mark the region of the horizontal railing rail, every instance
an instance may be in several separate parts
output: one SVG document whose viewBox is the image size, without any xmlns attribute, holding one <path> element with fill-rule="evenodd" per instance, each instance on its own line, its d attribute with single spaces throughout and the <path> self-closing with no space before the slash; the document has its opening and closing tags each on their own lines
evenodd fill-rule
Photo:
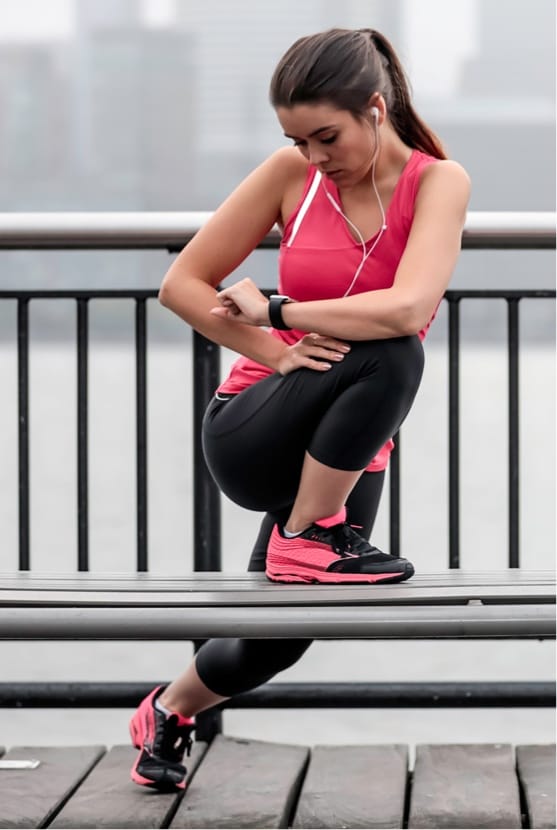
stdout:
<svg viewBox="0 0 557 830">
<path fill-rule="evenodd" d="M 23 572 L 31 568 L 29 489 L 29 350 L 30 336 L 29 303 L 41 299 L 73 299 L 76 306 L 78 465 L 77 508 L 78 522 L 77 567 L 81 572 L 89 569 L 88 456 L 88 384 L 89 300 L 107 298 L 135 302 L 136 420 L 137 571 L 149 570 L 147 542 L 148 513 L 147 494 L 147 394 L 148 302 L 156 299 L 156 289 L 90 290 L 86 288 L 53 290 L 0 290 L 0 298 L 17 301 L 19 453 L 19 567 Z M 179 250 L 211 216 L 211 212 L 129 212 L 27 213 L 0 213 L 0 250 L 43 250 L 146 249 Z M 460 567 L 460 399 L 460 310 L 464 300 L 505 300 L 507 308 L 509 568 L 519 567 L 519 308 L 521 299 L 555 299 L 555 291 L 529 287 L 521 290 L 447 290 L 444 299 L 448 306 L 447 325 L 449 377 L 448 387 L 449 441 L 449 568 Z M 220 349 L 195 332 L 193 336 L 194 504 L 194 570 L 215 572 L 221 568 L 220 495 L 206 468 L 199 439 L 202 416 L 220 378 Z M 463 235 L 463 249 L 555 249 L 555 212 L 469 212 Z M 550 684 L 528 684 L 526 693 L 515 684 L 486 684 L 475 705 L 523 705 L 552 705 Z M 400 552 L 400 434 L 390 463 L 390 552 Z M 392 691 L 360 704 L 355 683 L 330 691 L 333 705 L 397 705 L 394 684 L 387 684 Z M 52 684 L 19 684 L 18 694 L 28 701 L 21 705 L 36 705 Z M 272 688 L 246 696 L 246 706 L 273 706 L 280 684 L 271 684 Z M 407 684 L 406 705 L 423 705 L 432 684 Z M 298 707 L 325 689 L 322 683 L 308 696 L 297 685 L 286 697 Z M 461 684 L 446 684 L 445 690 L 455 705 L 467 705 L 462 695 Z M 277 249 L 281 236 L 275 227 L 260 243 L 259 248 Z M 121 693 L 110 696 L 110 684 L 101 684 L 105 690 L 94 705 L 107 705 Z M 0 689 L 0 705 L 17 705 L 17 694 Z M 61 689 L 51 694 L 64 705 Z M 82 695 L 89 695 L 88 684 L 83 684 Z"/>
<path fill-rule="evenodd" d="M 177 212 L 0 212 L 0 249 L 162 249 L 175 250 L 185 244 L 213 214 L 209 211 Z M 555 249 L 556 231 L 556 213 L 549 211 L 515 212 L 511 211 L 496 212 L 470 211 L 467 216 L 462 241 L 463 249 Z M 275 226 L 258 245 L 262 248 L 277 248 L 280 242 L 280 230 Z"/>
<path fill-rule="evenodd" d="M 297 683 L 273 682 L 236 696 L 222 704 L 221 708 L 231 709 L 300 708 L 479 708 L 507 707 L 520 708 L 542 707 L 549 708 L 555 707 L 555 684 L 548 682 L 493 681 L 489 682 L 457 682 L 378 683 L 350 682 Z M 154 685 L 166 685 L 160 678 L 155 684 L 122 682 L 98 683 L 92 682 L 0 683 L 0 708 L 112 708 L 116 707 L 131 708 L 151 691 Z"/>
</svg>

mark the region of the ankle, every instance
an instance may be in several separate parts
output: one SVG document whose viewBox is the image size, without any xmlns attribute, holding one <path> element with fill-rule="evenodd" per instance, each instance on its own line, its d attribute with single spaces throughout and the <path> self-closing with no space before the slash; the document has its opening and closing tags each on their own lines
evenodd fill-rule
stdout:
<svg viewBox="0 0 557 830">
<path fill-rule="evenodd" d="M 282 528 L 290 534 L 299 534 L 306 530 L 313 524 L 317 524 L 325 527 L 329 527 L 336 524 L 340 524 L 346 522 L 346 507 L 341 505 L 341 508 L 333 513 L 329 512 L 317 511 L 309 516 L 307 514 L 303 516 L 291 515 Z"/>
<path fill-rule="evenodd" d="M 304 523 L 288 522 L 282 529 L 283 533 L 287 538 L 292 537 L 299 535 L 310 527 L 312 523 Z"/>
<path fill-rule="evenodd" d="M 178 700 L 164 692 L 155 700 L 155 706 L 165 713 L 178 715 L 182 719 L 189 720 L 192 716 L 184 702 Z"/>
</svg>

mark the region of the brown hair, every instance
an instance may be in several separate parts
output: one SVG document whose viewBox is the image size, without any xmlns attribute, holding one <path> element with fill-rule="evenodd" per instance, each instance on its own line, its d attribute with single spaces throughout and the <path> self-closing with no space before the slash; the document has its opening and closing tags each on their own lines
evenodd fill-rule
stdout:
<svg viewBox="0 0 557 830">
<path fill-rule="evenodd" d="M 394 49 L 385 36 L 373 29 L 353 30 L 335 28 L 298 39 L 281 58 L 272 76 L 270 87 L 270 100 L 274 107 L 291 107 L 299 103 L 314 103 L 327 101 L 339 109 L 347 110 L 360 120 L 369 108 L 369 101 L 374 93 L 380 93 L 386 101 L 388 117 L 397 134 L 406 145 L 442 159 L 446 157 L 441 141 L 416 113 L 412 104 L 408 80 Z"/>
</svg>

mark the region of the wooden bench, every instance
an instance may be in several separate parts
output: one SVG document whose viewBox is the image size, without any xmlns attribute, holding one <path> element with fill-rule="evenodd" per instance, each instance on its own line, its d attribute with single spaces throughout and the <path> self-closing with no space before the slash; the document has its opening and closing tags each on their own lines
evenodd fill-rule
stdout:
<svg viewBox="0 0 557 830">
<path fill-rule="evenodd" d="M 555 577 L 553 573 L 516 570 L 474 573 L 457 570 L 419 575 L 400 585 L 277 585 L 260 574 L 198 573 L 172 579 L 146 574 L 106 574 L 38 575 L 34 573 L 0 574 L 0 639 L 69 639 L 166 640 L 235 637 L 265 638 L 272 637 L 359 638 L 555 638 Z M 146 626 L 145 608 L 150 609 Z"/>
<path fill-rule="evenodd" d="M 43 747 L 13 747 L 3 759 L 39 759 L 37 769 L 0 770 L 0 827 L 109 828 L 129 827 L 222 828 L 306 827 L 427 828 L 555 827 L 555 753 L 553 744 L 514 747 L 509 744 L 417 745 L 412 765 L 412 748 L 405 745 L 295 746 L 219 736 L 210 744 L 196 743 L 189 765 L 192 776 L 185 794 L 159 794 L 132 785 L 128 773 L 135 751 L 129 746 Z M 148 574 L 105 574 L 38 575 L 33 573 L 0 574 L 0 639 L 19 640 L 173 640 L 218 637 L 415 638 L 555 638 L 555 574 L 515 570 L 474 573 L 457 570 L 419 575 L 408 582 L 391 586 L 276 585 L 257 574 L 198 573 L 171 579 Z"/>
<path fill-rule="evenodd" d="M 547 745 L 513 747 L 507 744 L 477 745 L 417 745 L 413 771 L 409 764 L 409 749 L 406 745 L 318 746 L 312 748 L 217 736 L 211 745 L 196 744 L 189 760 L 190 782 L 185 793 L 158 793 L 132 785 L 128 772 L 136 751 L 127 746 L 113 746 L 108 752 L 104 746 L 13 748 L 3 757 L 8 760 L 37 759 L 41 763 L 34 769 L 0 770 L 0 827 L 105 828 L 261 828 L 282 827 L 309 828 L 555 828 L 555 746 Z"/>
</svg>

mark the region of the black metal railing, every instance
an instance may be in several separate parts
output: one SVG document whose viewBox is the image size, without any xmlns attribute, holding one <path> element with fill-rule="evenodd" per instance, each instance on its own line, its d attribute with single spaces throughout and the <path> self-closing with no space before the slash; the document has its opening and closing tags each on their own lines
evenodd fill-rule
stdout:
<svg viewBox="0 0 557 830">
<path fill-rule="evenodd" d="M 19 504 L 19 570 L 28 571 L 33 566 L 30 536 L 29 425 L 29 305 L 36 300 L 73 300 L 76 305 L 77 393 L 77 570 L 89 570 L 88 421 L 89 301 L 99 299 L 133 300 L 135 306 L 136 496 L 136 571 L 149 570 L 147 477 L 148 327 L 147 303 L 157 297 L 154 290 L 2 290 L 0 299 L 17 301 Z M 449 433 L 448 562 L 450 568 L 460 567 L 460 359 L 461 355 L 460 314 L 463 300 L 503 300 L 507 303 L 509 568 L 519 567 L 519 403 L 520 301 L 524 299 L 555 300 L 555 290 L 517 290 L 449 290 L 443 299 L 448 306 L 448 429 Z M 248 708 L 322 706 L 555 706 L 554 687 L 551 683 L 496 683 L 398 684 L 270 684 L 231 701 L 226 706 Z M 28 215 L 0 214 L 0 249 L 35 248 L 164 248 L 177 251 L 198 228 L 200 214 L 194 214 L 189 226 L 182 216 L 176 227 L 167 221 L 169 214 L 141 216 L 141 223 L 131 221 L 128 215 L 86 215 L 85 220 L 65 225 L 64 213 L 46 222 L 41 214 Z M 200 442 L 202 416 L 220 378 L 220 347 L 193 332 L 193 464 L 194 498 L 193 559 L 195 571 L 221 570 L 221 529 L 220 494 L 205 465 Z M 0 683 L 0 706 L 133 706 L 152 684 L 79 683 Z M 475 214 L 464 234 L 464 248 L 555 248 L 554 214 Z M 400 549 L 400 489 L 401 443 L 399 434 L 390 462 L 389 499 L 390 549 L 395 555 Z M 278 234 L 266 238 L 260 247 L 278 247 Z"/>
<path fill-rule="evenodd" d="M 136 494 L 136 566 L 138 571 L 148 571 L 147 434 L 147 301 L 156 297 L 156 290 L 83 290 L 22 291 L 0 291 L 0 299 L 17 300 L 19 495 L 19 570 L 30 570 L 29 436 L 29 304 L 34 300 L 74 299 L 76 306 L 77 406 L 77 570 L 89 570 L 88 414 L 89 301 L 99 299 L 132 299 L 135 303 Z M 507 304 L 508 424 L 508 566 L 516 569 L 520 564 L 519 533 L 520 500 L 519 489 L 519 304 L 522 299 L 555 299 L 555 290 L 451 290 L 444 295 L 448 308 L 448 381 L 449 467 L 448 486 L 449 568 L 460 566 L 460 343 L 460 308 L 463 300 L 504 300 Z M 213 571 L 221 569 L 221 533 L 220 494 L 205 465 L 200 440 L 202 417 L 220 378 L 220 348 L 197 333 L 193 334 L 193 426 L 194 530 L 193 534 L 194 570 Z M 400 551 L 400 475 L 401 437 L 399 433 L 390 462 L 389 500 L 390 551 L 397 556 Z"/>
</svg>

